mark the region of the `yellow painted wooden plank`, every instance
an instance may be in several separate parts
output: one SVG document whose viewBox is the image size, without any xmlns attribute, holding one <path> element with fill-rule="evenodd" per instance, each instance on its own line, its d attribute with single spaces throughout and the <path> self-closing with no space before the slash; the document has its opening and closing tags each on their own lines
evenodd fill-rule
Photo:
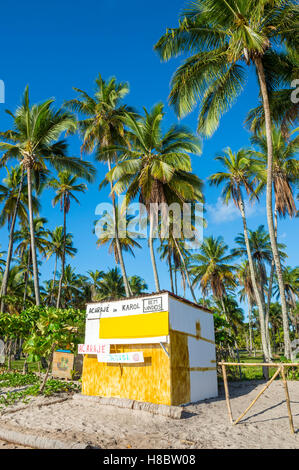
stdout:
<svg viewBox="0 0 299 470">
<path fill-rule="evenodd" d="M 171 329 L 170 332 L 170 353 L 171 375 L 171 405 L 178 405 L 190 402 L 191 397 L 190 372 L 189 354 L 188 345 L 188 336 L 179 334 Z"/>
<path fill-rule="evenodd" d="M 140 338 L 144 337 L 167 336 L 169 333 L 169 316 L 168 312 L 154 312 L 156 313 L 122 316 L 100 318 L 100 339 L 119 338 L 117 339 L 126 338 Z"/>
<path fill-rule="evenodd" d="M 135 350 L 142 351 L 144 356 L 144 363 L 136 364 L 113 364 L 99 363 L 96 357 L 85 355 L 84 359 L 82 381 L 82 393 L 85 395 L 109 397 L 129 398 L 135 400 L 167 405 L 171 405 L 170 390 L 170 360 L 163 350 L 159 345 L 150 344 L 148 345 L 111 345 L 111 352 L 116 353 L 131 352 Z"/>
</svg>

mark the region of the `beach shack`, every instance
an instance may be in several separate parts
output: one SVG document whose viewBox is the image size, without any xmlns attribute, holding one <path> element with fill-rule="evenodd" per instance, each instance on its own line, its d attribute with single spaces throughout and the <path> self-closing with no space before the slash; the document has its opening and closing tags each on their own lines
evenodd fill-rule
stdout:
<svg viewBox="0 0 299 470">
<path fill-rule="evenodd" d="M 78 346 L 78 354 L 84 354 L 82 380 L 82 395 L 127 398 L 139 401 L 170 405 L 179 405 L 218 396 L 214 328 L 213 315 L 209 310 L 166 291 L 157 293 L 147 294 L 137 297 L 116 301 L 91 303 L 87 304 L 85 339 L 85 343 Z"/>
</svg>

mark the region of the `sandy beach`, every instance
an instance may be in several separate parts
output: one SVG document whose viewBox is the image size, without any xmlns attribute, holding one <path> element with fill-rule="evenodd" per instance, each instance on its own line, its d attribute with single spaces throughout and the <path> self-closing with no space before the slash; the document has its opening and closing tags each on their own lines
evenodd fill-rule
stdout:
<svg viewBox="0 0 299 470">
<path fill-rule="evenodd" d="M 147 449 L 181 449 L 185 448 L 212 449 L 261 449 L 282 448 L 295 449 L 299 448 L 299 431 L 294 436 L 290 433 L 287 409 L 282 381 L 275 381 L 262 396 L 238 425 L 232 426 L 229 421 L 223 389 L 219 388 L 219 398 L 204 401 L 186 406 L 183 420 L 175 420 L 141 411 L 132 410 L 97 404 L 93 401 L 86 399 L 77 400 L 71 397 L 63 402 L 41 407 L 37 406 L 45 399 L 41 398 L 30 401 L 30 407 L 13 413 L 6 413 L 20 404 L 9 407 L 0 418 L 0 426 L 25 433 L 32 433 L 67 442 L 84 443 L 106 449 L 118 448 Z M 230 383 L 231 404 L 234 420 L 240 415 L 263 387 L 264 382 L 260 381 Z M 299 382 L 288 382 L 295 430 L 299 430 Z M 13 448 L 22 447 L 0 442 L 0 448 Z"/>
</svg>

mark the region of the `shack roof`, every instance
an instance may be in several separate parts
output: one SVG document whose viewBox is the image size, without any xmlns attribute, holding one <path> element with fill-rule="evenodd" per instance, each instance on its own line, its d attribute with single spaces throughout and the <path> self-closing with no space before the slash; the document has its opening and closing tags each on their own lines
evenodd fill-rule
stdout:
<svg viewBox="0 0 299 470">
<path fill-rule="evenodd" d="M 204 306 L 199 305 L 194 302 L 177 295 L 167 290 L 162 290 L 157 292 L 147 293 L 142 294 L 128 297 L 120 298 L 116 298 L 108 300 L 104 300 L 91 302 L 87 302 L 86 305 L 101 303 L 114 302 L 128 300 L 138 299 L 167 293 L 174 298 L 187 304 L 188 304 L 205 311 L 209 313 L 212 313 L 211 309 L 208 308 Z"/>
</svg>

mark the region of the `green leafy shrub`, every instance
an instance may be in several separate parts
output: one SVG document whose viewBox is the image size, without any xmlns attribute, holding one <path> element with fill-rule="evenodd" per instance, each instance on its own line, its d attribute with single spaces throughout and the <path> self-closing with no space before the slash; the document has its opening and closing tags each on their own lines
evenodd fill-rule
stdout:
<svg viewBox="0 0 299 470">
<path fill-rule="evenodd" d="M 0 375 L 0 388 L 19 386 L 24 386 L 29 385 L 28 387 L 22 390 L 14 391 L 9 391 L 0 395 L 0 405 L 9 406 L 14 404 L 19 401 L 24 403 L 28 403 L 32 397 L 37 396 L 41 394 L 40 390 L 41 378 L 32 372 L 25 375 L 19 373 L 11 372 L 9 373 L 4 373 Z M 80 387 L 77 383 L 71 382 L 67 382 L 57 379 L 49 379 L 45 385 L 42 395 L 49 397 L 50 396 L 60 393 L 74 393 L 79 391 Z"/>
<path fill-rule="evenodd" d="M 12 373 L 4 373 L 0 375 L 0 388 L 11 387 L 19 386 L 28 385 L 39 383 L 40 379 L 37 375 L 31 372 L 30 372 L 25 375 L 22 374 L 18 372 L 14 372 Z"/>
</svg>

